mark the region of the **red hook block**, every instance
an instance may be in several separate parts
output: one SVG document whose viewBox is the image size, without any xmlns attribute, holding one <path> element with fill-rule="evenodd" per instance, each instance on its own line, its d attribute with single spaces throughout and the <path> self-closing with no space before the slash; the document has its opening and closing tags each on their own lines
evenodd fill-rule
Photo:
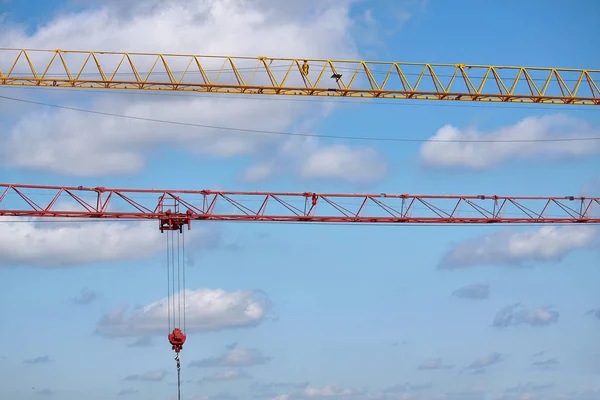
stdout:
<svg viewBox="0 0 600 400">
<path fill-rule="evenodd" d="M 179 328 L 175 328 L 172 333 L 168 335 L 168 338 L 173 350 L 178 354 L 181 350 L 186 340 L 186 336 Z"/>
</svg>

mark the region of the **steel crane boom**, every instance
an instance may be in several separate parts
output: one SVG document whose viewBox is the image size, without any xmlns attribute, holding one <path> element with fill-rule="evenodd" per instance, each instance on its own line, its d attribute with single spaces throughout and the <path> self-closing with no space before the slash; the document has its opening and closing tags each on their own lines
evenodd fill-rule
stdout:
<svg viewBox="0 0 600 400">
<path fill-rule="evenodd" d="M 46 87 L 180 91 L 273 95 L 289 95 L 329 97 L 406 99 L 589 105 L 600 105 L 600 70 L 459 64 L 434 64 L 428 63 L 262 57 L 242 57 L 184 54 L 171 54 L 69 50 L 45 50 L 0 48 L 0 85 Z"/>
<path fill-rule="evenodd" d="M 113 189 L 101 187 L 91 188 L 81 187 L 23 185 L 0 184 L 0 216 L 59 218 L 157 220 L 161 230 L 181 230 L 195 220 L 287 222 L 361 223 L 480 224 L 498 223 L 503 224 L 517 224 L 600 223 L 600 198 L 570 197 L 520 197 L 498 196 L 444 196 L 397 194 L 334 194 L 303 192 L 237 192 L 202 190 Z M 40 205 L 34 199 L 47 198 L 47 203 Z"/>
</svg>

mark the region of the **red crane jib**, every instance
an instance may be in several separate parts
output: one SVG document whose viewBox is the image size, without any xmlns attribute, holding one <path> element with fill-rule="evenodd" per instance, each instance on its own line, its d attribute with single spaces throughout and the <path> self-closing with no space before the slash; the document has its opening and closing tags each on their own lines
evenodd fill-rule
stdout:
<svg viewBox="0 0 600 400">
<path fill-rule="evenodd" d="M 186 340 L 186 336 L 179 328 L 175 328 L 172 333 L 168 335 L 168 338 L 173 350 L 177 353 L 178 353 L 182 350 L 183 344 L 184 344 Z"/>
<path fill-rule="evenodd" d="M 429 195 L 374 193 L 368 194 L 293 192 L 252 192 L 191 190 L 126 189 L 74 186 L 48 186 L 0 183 L 0 217 L 12 217 L 144 220 L 158 220 L 160 231 L 182 231 L 186 224 L 189 230 L 192 221 L 247 221 L 280 222 L 420 224 L 600 224 L 600 197 L 553 196 L 441 195 Z M 74 206 L 65 207 L 69 203 Z"/>
</svg>

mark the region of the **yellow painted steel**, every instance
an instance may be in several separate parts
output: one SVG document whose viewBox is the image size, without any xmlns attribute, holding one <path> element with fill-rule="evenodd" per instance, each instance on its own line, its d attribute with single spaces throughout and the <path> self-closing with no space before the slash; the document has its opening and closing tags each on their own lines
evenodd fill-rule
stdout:
<svg viewBox="0 0 600 400">
<path fill-rule="evenodd" d="M 600 70 L 456 64 L 431 64 L 423 63 L 255 57 L 240 57 L 182 54 L 166 54 L 54 50 L 14 49 L 0 48 L 0 85 L 144 90 L 191 91 L 196 92 L 283 95 L 435 100 L 556 104 L 600 105 Z"/>
</svg>

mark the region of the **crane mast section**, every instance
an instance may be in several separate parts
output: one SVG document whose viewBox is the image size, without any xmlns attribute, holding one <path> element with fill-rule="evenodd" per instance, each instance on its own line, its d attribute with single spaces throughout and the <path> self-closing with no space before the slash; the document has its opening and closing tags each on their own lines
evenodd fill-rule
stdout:
<svg viewBox="0 0 600 400">
<path fill-rule="evenodd" d="M 600 70 L 457 64 L 433 64 L 427 63 L 258 57 L 240 57 L 184 54 L 133 53 L 72 50 L 45 50 L 0 48 L 0 85 L 19 86 L 202 92 L 265 95 L 433 100 L 588 105 L 600 105 Z"/>
<path fill-rule="evenodd" d="M 243 192 L 200 190 L 125 189 L 0 184 L 0 217 L 20 217 L 157 220 L 161 230 L 178 230 L 196 220 L 287 222 L 357 223 L 397 223 L 476 224 L 503 223 L 507 224 L 536 223 L 542 224 L 565 223 L 600 223 L 600 198 L 568 197 L 541 197 L 477 196 L 443 196 L 400 194 L 345 194 L 301 192 Z"/>
</svg>

